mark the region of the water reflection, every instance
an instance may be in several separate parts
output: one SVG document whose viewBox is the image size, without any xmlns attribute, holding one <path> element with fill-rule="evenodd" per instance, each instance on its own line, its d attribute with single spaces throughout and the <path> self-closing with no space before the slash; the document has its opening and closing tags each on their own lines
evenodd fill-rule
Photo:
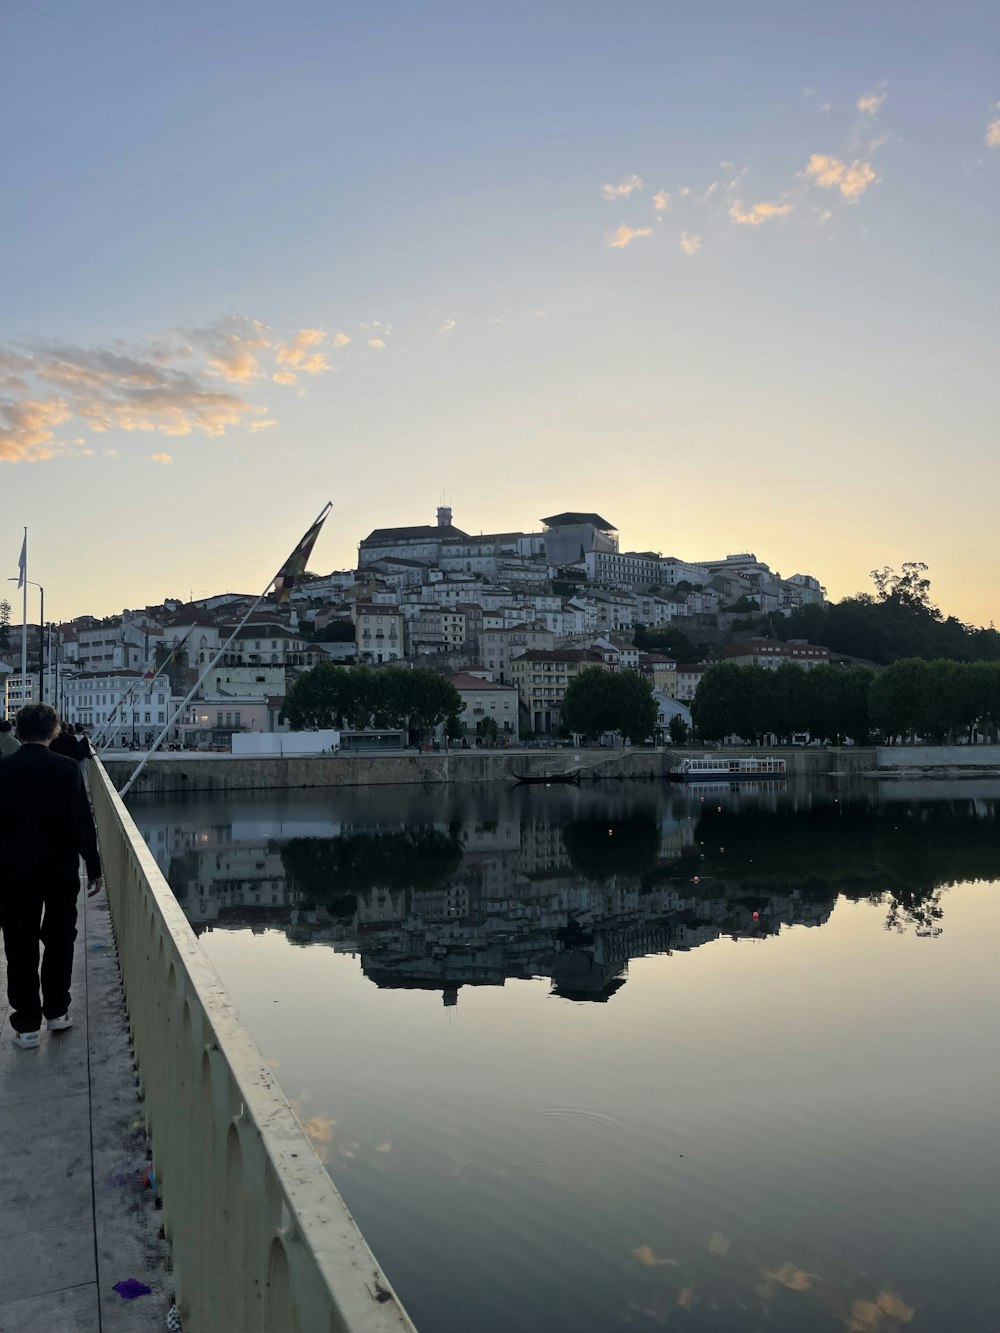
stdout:
<svg viewBox="0 0 1000 1333">
<path fill-rule="evenodd" d="M 694 949 L 720 938 L 763 940 L 786 926 L 823 926 L 839 895 L 884 903 L 886 927 L 932 937 L 942 931 L 941 889 L 957 880 L 1000 877 L 1000 795 L 975 792 L 945 800 L 898 799 L 884 803 L 863 792 L 838 796 L 820 789 L 684 791 L 635 787 L 625 790 L 499 792 L 495 790 L 342 792 L 326 798 L 275 794 L 265 805 L 194 801 L 165 808 L 136 803 L 135 816 L 195 929 L 279 927 L 293 940 L 360 955 L 363 973 L 378 986 L 440 990 L 446 1005 L 456 1004 L 462 986 L 500 986 L 509 978 L 549 977 L 553 994 L 575 1001 L 606 1001 L 625 983 L 631 958 Z"/>
</svg>

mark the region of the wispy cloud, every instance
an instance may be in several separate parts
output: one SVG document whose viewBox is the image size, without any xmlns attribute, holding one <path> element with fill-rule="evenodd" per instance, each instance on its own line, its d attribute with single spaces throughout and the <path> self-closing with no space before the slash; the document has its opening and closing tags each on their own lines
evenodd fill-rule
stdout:
<svg viewBox="0 0 1000 1333">
<path fill-rule="evenodd" d="M 341 348 L 350 344 L 352 340 L 348 334 L 341 330 L 337 330 L 332 337 L 332 343 L 335 348 Z"/>
<path fill-rule="evenodd" d="M 259 356 L 273 345 L 265 325 L 239 317 L 234 317 L 171 339 L 138 341 L 132 345 L 86 346 L 52 340 L 37 340 L 0 348 L 0 461 L 15 462 L 46 458 L 67 450 L 79 450 L 75 442 L 82 427 L 92 434 L 149 433 L 178 438 L 197 433 L 215 438 L 236 427 L 250 425 L 265 413 L 238 391 L 246 383 L 265 379 Z"/>
<path fill-rule="evenodd" d="M 249 426 L 250 431 L 254 433 L 264 430 L 272 428 L 277 425 L 276 419 L 266 419 L 251 422 Z"/>
<path fill-rule="evenodd" d="M 639 176 L 633 175 L 618 184 L 610 183 L 602 184 L 601 191 L 604 198 L 612 201 L 616 199 L 630 196 L 636 191 L 643 188 L 643 181 Z"/>
<path fill-rule="evenodd" d="M 870 183 L 876 179 L 876 174 L 870 163 L 854 160 L 849 167 L 843 160 L 824 154 L 811 154 L 803 175 L 822 188 L 837 188 L 844 198 L 851 202 L 860 197 Z"/>
<path fill-rule="evenodd" d="M 378 350 L 384 350 L 388 344 L 382 338 L 372 337 L 367 340 L 369 346 Z"/>
<path fill-rule="evenodd" d="M 992 148 L 996 148 L 1000 147 L 1000 119 L 995 119 L 988 124 L 984 137 L 986 145 Z"/>
<path fill-rule="evenodd" d="M 626 248 L 636 239 L 652 236 L 652 228 L 646 227 L 631 228 L 622 223 L 607 239 L 607 247 L 612 248 Z"/>
<path fill-rule="evenodd" d="M 758 202 L 745 211 L 741 200 L 737 199 L 732 202 L 729 211 L 730 218 L 739 225 L 746 226 L 758 226 L 771 219 L 785 216 L 793 210 L 793 204 L 786 202 L 778 204 L 766 202 Z"/>
<path fill-rule="evenodd" d="M 327 355 L 323 352 L 314 350 L 326 341 L 327 335 L 325 331 L 320 329 L 302 329 L 295 334 L 288 343 L 277 346 L 275 358 L 278 365 L 290 367 L 297 373 L 316 374 L 323 373 L 331 369 Z"/>
<path fill-rule="evenodd" d="M 702 246 L 702 240 L 700 235 L 696 233 L 691 233 L 683 232 L 679 239 L 679 244 L 681 249 L 685 255 L 692 256 L 696 255 L 700 250 Z"/>
<path fill-rule="evenodd" d="M 660 189 L 653 197 L 652 201 L 655 209 L 660 212 L 668 210 L 671 197 L 669 193 Z"/>
<path fill-rule="evenodd" d="M 444 320 L 438 329 L 438 333 L 443 336 L 450 335 L 454 330 L 456 326 L 456 319 L 449 317 Z"/>
<path fill-rule="evenodd" d="M 150 461 L 163 465 L 170 465 L 173 461 L 173 456 L 164 452 L 157 452 L 150 455 Z"/>
<path fill-rule="evenodd" d="M 274 382 L 285 386 L 292 385 L 297 383 L 297 376 L 294 372 L 286 371 L 279 371 L 272 374 L 272 379 Z"/>
<path fill-rule="evenodd" d="M 233 316 L 208 327 L 191 331 L 188 335 L 191 341 L 208 352 L 209 374 L 220 377 L 232 383 L 247 384 L 261 378 L 263 373 L 257 353 L 272 346 L 269 330 L 261 322 L 242 316 Z"/>
<path fill-rule="evenodd" d="M 874 116 L 886 100 L 887 96 L 884 86 L 880 85 L 879 89 L 864 94 L 857 100 L 856 107 L 858 111 Z"/>
<path fill-rule="evenodd" d="M 15 461 L 50 458 L 54 453 L 55 429 L 71 417 L 70 407 L 61 398 L 50 398 L 46 400 L 24 399 L 17 401 L 0 401 L 0 460 Z"/>
</svg>

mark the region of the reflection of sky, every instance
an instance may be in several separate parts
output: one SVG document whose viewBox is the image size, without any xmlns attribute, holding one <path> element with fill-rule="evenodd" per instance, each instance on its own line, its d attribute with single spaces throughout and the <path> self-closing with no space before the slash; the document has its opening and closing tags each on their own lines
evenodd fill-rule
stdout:
<svg viewBox="0 0 1000 1333">
<path fill-rule="evenodd" d="M 944 933 L 932 939 L 886 931 L 884 905 L 840 899 L 821 930 L 783 929 L 765 942 L 724 937 L 688 951 L 631 957 L 627 981 L 605 1005 L 570 1003 L 552 996 L 550 982 L 538 976 L 463 989 L 458 1007 L 442 1007 L 440 992 L 375 986 L 357 958 L 271 928 L 214 930 L 201 938 L 335 1179 L 418 1325 L 442 1333 L 661 1328 L 673 1318 L 720 1333 L 897 1332 L 904 1327 L 993 1333 L 992 1273 L 1000 1181 L 994 1114 L 1000 1092 L 993 1026 L 1000 996 L 994 958 L 1000 918 L 999 887 L 983 882 L 943 890 Z M 322 803 L 342 829 L 380 826 L 437 815 L 446 829 L 464 806 L 470 840 L 506 837 L 515 815 L 557 835 L 561 820 L 622 819 L 645 793 L 564 793 L 515 797 L 506 792 L 410 793 L 302 796 L 301 823 L 322 822 Z M 224 823 L 213 807 L 184 810 L 186 839 L 211 818 L 226 849 L 238 798 Z M 667 792 L 653 804 L 656 828 L 684 826 L 686 799 Z M 994 808 L 974 801 L 961 809 L 977 826 Z M 295 795 L 275 815 L 293 826 Z M 465 862 L 511 855 L 477 850 Z M 803 801 L 803 820 L 823 812 Z M 899 847 L 912 836 L 900 818 Z M 245 827 L 267 819 L 259 807 Z"/>
<path fill-rule="evenodd" d="M 450 1333 L 540 1327 L 604 1333 L 631 1310 L 639 1328 L 658 1328 L 656 1312 L 680 1304 L 725 1333 L 743 1330 L 749 1309 L 761 1330 L 860 1329 L 877 1314 L 879 1333 L 896 1329 L 893 1300 L 917 1311 L 914 1327 L 987 1331 L 992 1313 L 986 1295 L 1000 1183 L 993 1111 L 1000 1091 L 991 1030 L 999 996 L 993 959 L 1000 909 L 997 889 L 981 886 L 948 891 L 946 933 L 933 941 L 885 933 L 878 907 L 843 902 L 822 931 L 787 931 L 762 949 L 726 939 L 691 953 L 633 961 L 628 985 L 605 1007 L 553 1002 L 543 981 L 465 992 L 458 1010 L 444 1010 L 433 994 L 376 989 L 363 980 L 354 961 L 319 947 L 293 948 L 281 933 L 214 932 L 203 941 L 302 1116 L 318 1127 L 329 1168 L 419 1325 Z M 485 1290 L 491 1307 L 469 1326 L 468 1313 Z"/>
</svg>

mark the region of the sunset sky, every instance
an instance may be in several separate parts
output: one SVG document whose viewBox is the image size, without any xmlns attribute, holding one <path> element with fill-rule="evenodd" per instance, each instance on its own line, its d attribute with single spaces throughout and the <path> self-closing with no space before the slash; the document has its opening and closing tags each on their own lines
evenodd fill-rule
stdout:
<svg viewBox="0 0 1000 1333">
<path fill-rule="evenodd" d="M 37 0 L 2 11 L 0 109 L 6 132 L 0 230 L 0 551 L 15 576 L 24 524 L 30 528 L 30 577 L 45 584 L 47 616 L 60 618 L 227 590 L 260 591 L 328 497 L 335 507 L 310 565 L 319 572 L 353 566 L 358 541 L 375 527 L 431 522 L 444 494 L 465 531 L 536 530 L 539 517 L 563 509 L 596 509 L 620 528 L 622 545 L 697 560 L 750 550 L 783 574 L 814 573 L 834 598 L 868 588 L 871 567 L 925 559 L 941 607 L 977 624 L 1000 618 L 996 537 L 1000 166 L 1000 8 L 990 0 L 885 0 L 884 4 L 660 0 L 342 5 L 316 0 L 71 4 Z"/>
</svg>

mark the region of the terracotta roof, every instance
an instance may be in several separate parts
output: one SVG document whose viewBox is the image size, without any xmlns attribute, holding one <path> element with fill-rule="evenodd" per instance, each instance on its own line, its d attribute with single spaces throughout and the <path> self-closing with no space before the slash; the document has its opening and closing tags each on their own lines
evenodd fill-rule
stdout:
<svg viewBox="0 0 1000 1333">
<path fill-rule="evenodd" d="M 465 672 L 460 672 L 446 678 L 457 690 L 471 690 L 516 691 L 516 687 L 512 685 L 499 684 Z"/>
</svg>

